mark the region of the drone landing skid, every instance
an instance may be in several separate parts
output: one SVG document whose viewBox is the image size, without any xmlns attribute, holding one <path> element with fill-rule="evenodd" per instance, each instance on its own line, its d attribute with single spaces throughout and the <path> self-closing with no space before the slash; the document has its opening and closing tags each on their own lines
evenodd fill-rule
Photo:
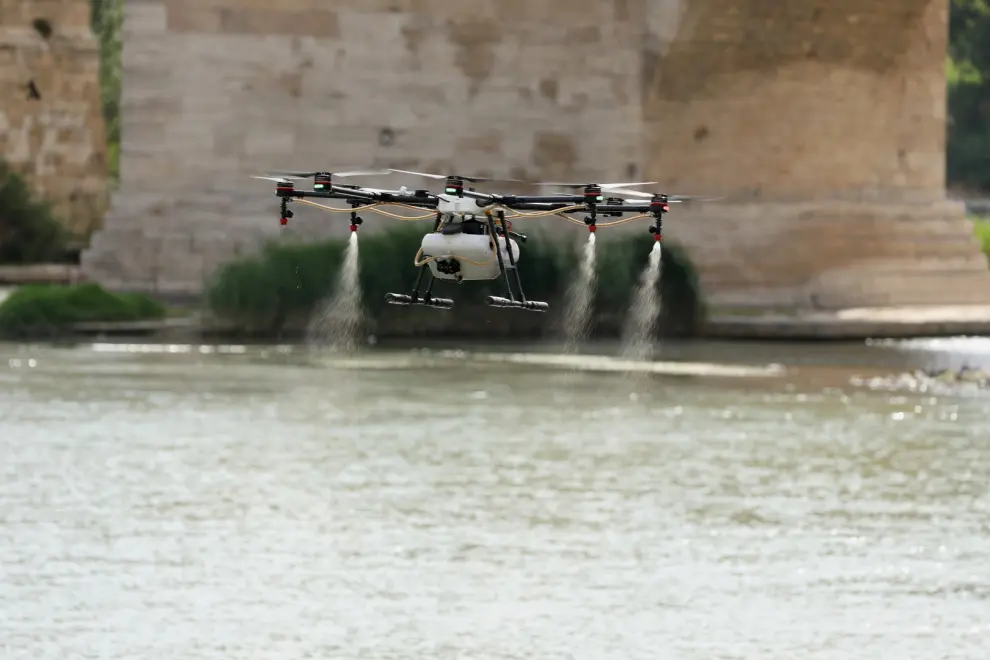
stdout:
<svg viewBox="0 0 990 660">
<path fill-rule="evenodd" d="M 533 301 L 527 300 L 522 287 L 517 265 L 513 251 L 508 250 L 509 267 L 504 263 L 501 251 L 496 251 L 499 269 L 504 280 L 509 298 L 494 296 L 490 296 L 485 300 L 490 307 L 520 309 L 528 311 L 544 312 L 549 309 L 548 303 L 540 301 Z M 507 238 L 510 234 L 503 211 L 499 209 L 498 214 L 501 231 Z M 497 229 L 493 218 L 490 215 L 488 219 L 491 235 L 497 235 Z M 515 291 L 514 293 L 511 279 L 515 281 Z M 513 277 L 508 276 L 511 270 Z M 518 293 L 518 300 L 515 298 Z"/>
<path fill-rule="evenodd" d="M 516 309 L 538 312 L 545 312 L 550 308 L 547 302 L 527 300 L 524 294 L 518 271 L 516 256 L 517 249 L 514 242 L 509 239 L 510 232 L 504 216 L 504 211 L 497 211 L 500 220 L 501 232 L 497 228 L 494 219 L 489 215 L 488 220 L 489 236 L 503 239 L 506 250 L 495 249 L 498 265 L 497 273 L 504 279 L 508 297 L 490 296 L 486 297 L 486 304 L 491 307 Z M 440 309 L 452 309 L 455 301 L 449 299 L 432 297 L 432 287 L 438 279 L 455 279 L 462 282 L 462 278 L 437 277 L 438 272 L 448 273 L 439 268 L 435 262 L 420 264 L 418 274 L 411 294 L 388 293 L 385 297 L 386 303 L 398 305 L 420 305 Z M 424 293 L 420 293 L 424 277 L 430 277 Z M 509 264 L 504 263 L 503 251 L 507 253 Z M 439 215 L 433 231 L 439 231 Z M 484 252 L 495 246 L 486 240 L 487 246 Z M 424 238 L 424 247 L 430 247 Z M 483 277 L 471 279 L 488 279 Z M 437 236 L 433 234 L 426 237 Z"/>
<path fill-rule="evenodd" d="M 513 308 L 539 312 L 546 312 L 549 308 L 548 303 L 540 301 L 522 300 L 514 300 L 496 296 L 488 296 L 486 302 L 489 306 L 499 308 Z"/>
<path fill-rule="evenodd" d="M 409 306 L 416 305 L 448 310 L 454 307 L 453 299 L 432 297 L 432 290 L 436 279 L 429 270 L 428 265 L 419 265 L 419 271 L 411 294 L 387 293 L 384 298 L 388 304 L 403 305 Z M 424 276 L 429 273 L 430 279 L 425 291 L 420 293 Z"/>
<path fill-rule="evenodd" d="M 439 309 L 451 309 L 454 305 L 454 300 L 445 298 L 423 297 L 414 298 L 408 294 L 389 293 L 385 295 L 386 303 L 400 305 L 419 305 L 431 307 Z"/>
</svg>

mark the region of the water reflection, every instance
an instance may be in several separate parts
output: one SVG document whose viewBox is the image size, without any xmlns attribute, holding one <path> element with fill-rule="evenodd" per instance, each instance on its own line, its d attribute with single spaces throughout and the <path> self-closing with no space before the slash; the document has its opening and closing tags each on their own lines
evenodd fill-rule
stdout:
<svg viewBox="0 0 990 660">
<path fill-rule="evenodd" d="M 990 472 L 990 404 L 985 398 L 883 392 L 849 386 L 850 373 L 884 369 L 858 353 L 862 368 L 817 367 L 777 351 L 773 360 L 796 365 L 783 378 L 717 379 L 558 372 L 516 365 L 430 364 L 428 355 L 384 352 L 393 365 L 374 369 L 339 368 L 312 354 L 265 346 L 228 350 L 129 351 L 0 347 L 0 616 L 11 657 L 101 657 L 624 658 L 983 658 L 988 633 L 986 559 Z"/>
</svg>

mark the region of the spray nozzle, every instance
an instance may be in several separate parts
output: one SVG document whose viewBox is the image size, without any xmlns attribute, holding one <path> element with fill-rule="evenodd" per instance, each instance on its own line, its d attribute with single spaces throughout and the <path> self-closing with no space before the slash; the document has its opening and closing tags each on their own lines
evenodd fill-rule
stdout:
<svg viewBox="0 0 990 660">
<path fill-rule="evenodd" d="M 598 227 L 594 224 L 590 224 L 588 227 L 590 233 L 594 234 L 596 232 L 597 228 Z"/>
</svg>

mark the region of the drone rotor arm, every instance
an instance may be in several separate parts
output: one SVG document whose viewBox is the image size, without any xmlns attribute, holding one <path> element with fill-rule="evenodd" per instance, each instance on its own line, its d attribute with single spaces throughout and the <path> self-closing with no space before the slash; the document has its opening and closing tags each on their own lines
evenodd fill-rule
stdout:
<svg viewBox="0 0 990 660">
<path fill-rule="evenodd" d="M 485 206 L 501 202 L 504 198 L 503 196 L 491 193 L 481 193 L 469 190 L 462 191 L 463 196 L 480 201 L 482 206 Z"/>
<path fill-rule="evenodd" d="M 379 192 L 357 188 L 346 187 L 334 185 L 331 184 L 330 191 L 335 197 L 338 196 L 365 198 L 369 200 L 377 200 L 380 196 Z"/>
</svg>

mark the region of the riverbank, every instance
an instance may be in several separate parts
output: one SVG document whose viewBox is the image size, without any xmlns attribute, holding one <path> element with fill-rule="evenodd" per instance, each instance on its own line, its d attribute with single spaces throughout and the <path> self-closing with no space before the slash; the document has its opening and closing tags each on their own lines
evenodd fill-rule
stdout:
<svg viewBox="0 0 990 660">
<path fill-rule="evenodd" d="M 906 338 L 964 336 L 990 336 L 990 306 L 973 305 L 968 306 L 881 307 L 787 314 L 777 313 L 748 315 L 727 313 L 713 315 L 705 321 L 701 334 L 709 338 L 787 340 L 861 340 L 879 338 Z"/>
<path fill-rule="evenodd" d="M 973 306 L 969 307 L 866 308 L 799 314 L 715 314 L 703 321 L 694 336 L 700 339 L 770 341 L 860 341 L 885 338 L 898 339 L 963 336 L 990 336 L 990 307 Z M 365 329 L 365 334 L 379 340 L 403 340 L 423 338 L 459 340 L 525 341 L 555 339 L 561 334 L 559 320 L 544 314 L 480 308 L 454 317 L 451 312 L 397 308 L 384 313 Z M 71 335 L 83 337 L 141 337 L 159 340 L 198 340 L 303 341 L 306 327 L 301 323 L 288 324 L 276 333 L 249 330 L 215 318 L 207 313 L 187 313 L 183 316 L 171 315 L 162 319 L 120 322 L 92 322 L 73 324 L 69 329 Z M 617 339 L 621 330 L 621 318 L 603 318 L 590 340 Z"/>
<path fill-rule="evenodd" d="M 825 311 L 712 309 L 696 323 L 673 314 L 666 316 L 657 335 L 717 339 L 768 341 L 860 341 L 869 339 L 965 336 L 990 336 L 990 306 L 973 305 L 967 306 L 881 307 Z M 378 340 L 421 339 L 517 341 L 558 339 L 563 333 L 559 305 L 546 314 L 492 308 L 466 300 L 452 310 L 384 306 L 370 314 L 363 333 Z M 201 301 L 187 300 L 167 302 L 164 317 L 114 321 L 90 321 L 66 325 L 63 334 L 69 337 L 140 337 L 164 341 L 235 340 L 296 342 L 305 339 L 306 317 L 299 316 L 282 323 L 276 328 L 254 327 L 214 315 Z M 61 265 L 42 264 L 36 266 L 0 267 L 0 303 L 22 284 L 70 284 L 80 280 L 77 269 Z M 620 335 L 624 317 L 615 311 L 598 315 L 590 340 L 614 339 Z"/>
</svg>

